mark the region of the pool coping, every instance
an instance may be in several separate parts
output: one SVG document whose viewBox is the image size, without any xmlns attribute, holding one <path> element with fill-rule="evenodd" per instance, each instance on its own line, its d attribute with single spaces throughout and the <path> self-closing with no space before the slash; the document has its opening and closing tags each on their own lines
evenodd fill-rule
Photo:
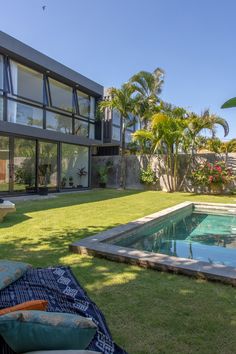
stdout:
<svg viewBox="0 0 236 354">
<path fill-rule="evenodd" d="M 146 251 L 142 251 L 131 248 L 118 246 L 113 244 L 105 243 L 117 237 L 123 237 L 141 226 L 149 225 L 170 215 L 182 210 L 199 206 L 202 208 L 221 210 L 229 210 L 236 212 L 236 204 L 211 203 L 197 202 L 191 202 L 187 201 L 176 205 L 119 226 L 75 242 L 69 246 L 70 251 L 76 253 L 96 256 L 106 258 L 110 260 L 137 265 L 147 268 L 178 273 L 210 280 L 218 281 L 236 286 L 236 268 L 218 264 L 212 264 L 205 262 L 192 259 L 182 258 L 157 253 L 153 253 Z"/>
</svg>

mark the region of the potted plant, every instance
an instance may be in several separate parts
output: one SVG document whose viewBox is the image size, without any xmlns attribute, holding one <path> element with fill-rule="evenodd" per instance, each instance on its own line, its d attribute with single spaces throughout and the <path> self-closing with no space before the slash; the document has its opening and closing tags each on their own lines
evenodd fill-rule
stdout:
<svg viewBox="0 0 236 354">
<path fill-rule="evenodd" d="M 74 185 L 73 177 L 71 175 L 69 178 L 69 185 L 72 189 Z"/>
<path fill-rule="evenodd" d="M 35 184 L 34 173 L 32 170 L 31 166 L 29 166 L 29 161 L 22 163 L 21 166 L 18 166 L 15 171 L 15 182 L 21 184 L 25 185 L 25 189 L 27 193 L 35 193 Z"/>
<path fill-rule="evenodd" d="M 83 168 L 78 168 L 78 170 L 77 174 L 79 178 L 79 185 L 77 185 L 77 188 L 82 188 L 83 186 L 81 182 L 81 180 L 83 176 L 87 176 L 87 172 L 88 173 L 85 168 L 86 167 L 81 167 Z"/>
<path fill-rule="evenodd" d="M 106 187 L 108 179 L 108 173 L 110 169 L 111 169 L 113 165 L 111 161 L 110 163 L 109 160 L 106 164 L 98 167 L 99 184 L 99 187 L 104 188 Z"/>
<path fill-rule="evenodd" d="M 39 166 L 40 177 L 39 175 L 40 185 L 41 185 L 38 189 L 39 196 L 40 195 L 48 195 L 48 189 L 47 185 L 50 178 L 49 171 L 49 165 L 47 164 L 43 164 Z"/>
<path fill-rule="evenodd" d="M 67 180 L 68 179 L 64 176 L 61 181 L 61 188 L 65 188 L 66 186 Z"/>
</svg>

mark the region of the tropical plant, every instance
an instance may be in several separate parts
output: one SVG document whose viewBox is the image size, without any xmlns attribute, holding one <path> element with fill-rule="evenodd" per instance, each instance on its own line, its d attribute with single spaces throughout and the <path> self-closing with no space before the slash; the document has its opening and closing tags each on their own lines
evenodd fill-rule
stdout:
<svg viewBox="0 0 236 354">
<path fill-rule="evenodd" d="M 125 142 L 125 135 L 127 127 L 128 127 L 135 123 L 135 121 L 132 122 L 130 119 L 130 113 L 134 113 L 135 101 L 133 95 L 134 91 L 134 87 L 128 83 L 122 85 L 120 89 L 115 88 L 111 88 L 108 92 L 109 96 L 107 100 L 100 102 L 99 106 L 101 111 L 108 109 L 116 109 L 120 113 L 121 119 L 121 135 L 120 154 L 121 158 L 120 169 L 120 188 L 123 189 L 125 188 L 126 173 L 125 154 L 126 147 Z"/>
<path fill-rule="evenodd" d="M 135 93 L 136 93 L 135 98 L 135 110 L 137 115 L 143 123 L 145 130 L 147 127 L 148 123 L 153 115 L 158 109 L 157 103 L 160 102 L 159 98 L 162 88 L 164 81 L 164 71 L 160 68 L 156 68 L 153 73 L 145 71 L 141 71 L 131 77 L 129 81 L 133 88 Z"/>
<path fill-rule="evenodd" d="M 163 180 L 168 191 L 175 191 L 181 189 L 185 180 L 195 161 L 195 153 L 202 142 L 200 133 L 206 129 L 211 131 L 214 136 L 215 134 L 217 124 L 221 125 L 224 129 L 226 135 L 228 132 L 228 123 L 223 119 L 206 111 L 201 115 L 199 116 L 193 113 L 189 112 L 182 108 L 169 105 L 163 105 L 162 111 L 154 115 L 153 114 L 150 130 L 139 130 L 133 134 L 134 141 L 138 142 L 142 150 L 148 145 L 152 154 L 156 154 L 158 161 L 158 167 L 160 172 L 166 176 Z M 185 152 L 186 161 L 185 162 L 186 168 L 181 170 L 181 175 L 180 172 L 180 153 Z"/>
<path fill-rule="evenodd" d="M 149 164 L 146 169 L 141 169 L 140 174 L 140 182 L 147 185 L 155 185 L 157 183 L 158 179 L 156 175 L 156 173 L 152 168 L 150 164 Z"/>
<path fill-rule="evenodd" d="M 98 167 L 99 183 L 104 185 L 104 187 L 107 183 L 108 179 L 108 174 L 111 169 L 113 165 L 114 164 L 110 161 L 109 161 L 104 165 L 102 165 Z"/>
<path fill-rule="evenodd" d="M 221 191 L 223 187 L 228 187 L 235 178 L 232 174 L 232 170 L 222 161 L 218 161 L 214 163 L 205 162 L 196 165 L 195 169 L 191 173 L 191 178 L 194 186 L 204 187 L 208 187 L 208 191 Z"/>
<path fill-rule="evenodd" d="M 228 161 L 228 157 L 229 153 L 236 152 L 236 139 L 232 139 L 228 141 L 222 141 L 218 138 L 211 138 L 213 139 L 208 139 L 206 142 L 206 147 L 209 151 L 213 151 L 215 153 L 220 155 L 224 155 L 225 162 L 227 165 Z"/>
<path fill-rule="evenodd" d="M 86 171 L 86 167 L 80 167 L 82 168 L 78 168 L 77 174 L 79 178 L 79 187 L 82 187 L 81 181 L 83 176 L 87 176 L 88 172 Z"/>
</svg>

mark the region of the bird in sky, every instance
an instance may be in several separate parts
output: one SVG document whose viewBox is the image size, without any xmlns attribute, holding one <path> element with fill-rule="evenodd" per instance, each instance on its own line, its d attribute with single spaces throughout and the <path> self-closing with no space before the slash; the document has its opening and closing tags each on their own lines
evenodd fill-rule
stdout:
<svg viewBox="0 0 236 354">
<path fill-rule="evenodd" d="M 43 6 L 42 7 L 43 11 L 45 11 L 46 7 L 45 5 Z"/>
</svg>

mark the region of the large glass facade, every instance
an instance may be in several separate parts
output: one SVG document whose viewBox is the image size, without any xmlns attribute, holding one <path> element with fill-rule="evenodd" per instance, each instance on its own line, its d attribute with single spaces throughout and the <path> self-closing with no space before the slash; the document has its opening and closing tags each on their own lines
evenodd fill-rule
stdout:
<svg viewBox="0 0 236 354">
<path fill-rule="evenodd" d="M 72 134 L 72 118 L 61 114 L 49 111 L 47 111 L 46 116 L 46 127 L 47 129 L 56 131 L 67 134 Z"/>
<path fill-rule="evenodd" d="M 43 103 L 43 74 L 40 73 L 25 66 L 11 60 L 11 75 L 14 95 L 22 97 L 31 100 Z"/>
<path fill-rule="evenodd" d="M 121 132 L 120 127 L 112 126 L 112 140 L 120 141 L 121 137 Z"/>
<path fill-rule="evenodd" d="M 9 139 L 8 137 L 0 136 L 0 192 L 5 192 L 9 191 L 9 166 L 10 168 L 9 161 L 9 149 L 10 151 L 9 144 Z"/>
<path fill-rule="evenodd" d="M 23 191 L 31 193 L 36 191 L 36 141 L 27 139 L 19 138 L 15 138 L 14 141 L 14 191 Z"/>
<path fill-rule="evenodd" d="M 57 143 L 48 142 L 44 142 L 40 141 L 39 144 L 39 152 L 38 173 L 38 183 L 39 187 L 46 186 L 51 189 L 56 189 L 57 187 L 57 179 L 58 171 L 57 160 L 58 156 L 57 149 Z"/>
<path fill-rule="evenodd" d="M 43 110 L 35 107 L 17 102 L 16 101 L 8 100 L 8 121 L 12 123 L 17 123 L 23 125 L 40 128 L 43 128 Z"/>
<path fill-rule="evenodd" d="M 0 55 L 0 90 L 3 90 L 4 80 L 4 70 L 3 72 L 4 68 L 3 66 L 4 64 L 3 57 L 4 56 Z"/>
<path fill-rule="evenodd" d="M 61 188 L 77 188 L 88 187 L 89 165 L 89 151 L 88 147 L 81 146 L 68 144 L 62 144 L 62 150 L 61 148 L 62 153 L 61 166 Z"/>
<path fill-rule="evenodd" d="M 73 92 L 72 88 L 60 82 L 53 79 L 49 78 L 49 83 L 51 99 L 52 106 L 55 107 L 71 112 L 73 111 Z"/>
</svg>

